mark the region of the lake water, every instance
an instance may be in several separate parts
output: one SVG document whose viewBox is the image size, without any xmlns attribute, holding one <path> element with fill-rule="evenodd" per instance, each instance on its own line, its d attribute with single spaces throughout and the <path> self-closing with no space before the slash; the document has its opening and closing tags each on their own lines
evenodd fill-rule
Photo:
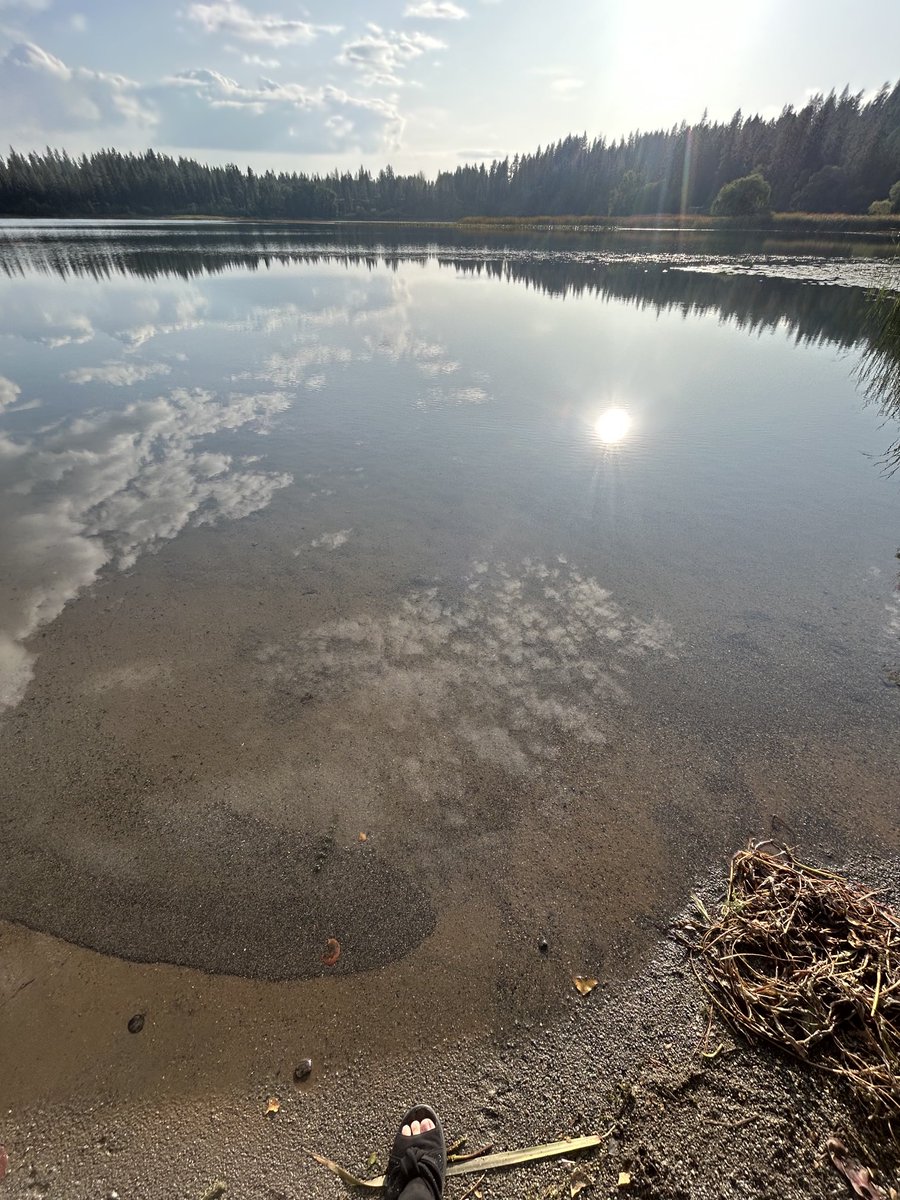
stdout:
<svg viewBox="0 0 900 1200">
<path fill-rule="evenodd" d="M 0 227 L 0 706 L 0 778 L 5 866 L 0 917 L 112 955 L 268 979 L 320 976 L 326 938 L 340 939 L 339 974 L 386 968 L 432 937 L 440 945 L 448 1021 L 546 1011 L 571 971 L 619 974 L 684 900 L 695 879 L 752 836 L 783 838 L 816 855 L 897 851 L 900 484 L 877 461 L 897 439 L 897 418 L 855 381 L 869 334 L 873 289 L 897 286 L 889 247 L 825 247 L 632 233 L 626 239 L 203 224 L 107 225 L 9 222 Z M 535 950 L 547 938 L 555 968 Z"/>
</svg>

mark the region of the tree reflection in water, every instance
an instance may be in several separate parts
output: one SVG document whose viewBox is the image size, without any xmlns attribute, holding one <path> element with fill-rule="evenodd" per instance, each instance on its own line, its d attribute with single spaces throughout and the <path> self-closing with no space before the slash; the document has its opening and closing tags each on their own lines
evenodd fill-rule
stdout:
<svg viewBox="0 0 900 1200">
<path fill-rule="evenodd" d="M 867 333 L 868 344 L 860 360 L 857 370 L 857 378 L 867 402 L 877 406 L 887 425 L 894 425 L 892 442 L 878 461 L 888 475 L 894 475 L 900 468 L 900 435 L 895 424 L 900 418 L 900 274 L 898 272 L 897 289 L 878 293 L 871 302 Z M 900 688 L 900 647 L 893 663 L 885 664 L 885 681 Z M 900 613 L 900 575 L 898 575 L 894 607 L 895 613 Z M 900 620 L 895 615 L 892 624 L 900 637 Z M 900 559 L 900 548 L 896 555 Z"/>
<path fill-rule="evenodd" d="M 867 318 L 867 344 L 857 369 L 857 377 L 867 401 L 877 406 L 886 423 L 900 421 L 900 291 L 881 291 L 873 300 Z M 888 474 L 893 475 L 900 467 L 900 433 L 895 429 L 892 443 L 879 460 Z"/>
</svg>

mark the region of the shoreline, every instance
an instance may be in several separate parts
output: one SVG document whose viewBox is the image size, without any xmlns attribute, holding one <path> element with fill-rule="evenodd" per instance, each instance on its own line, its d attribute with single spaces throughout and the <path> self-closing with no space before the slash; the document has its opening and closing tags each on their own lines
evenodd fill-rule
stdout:
<svg viewBox="0 0 900 1200">
<path fill-rule="evenodd" d="M 900 238 L 900 215 L 876 216 L 865 214 L 799 213 L 783 212 L 759 220 L 676 214 L 646 214 L 630 217 L 605 217 L 597 215 L 539 215 L 523 217 L 469 216 L 447 221 L 410 218 L 271 218 L 248 215 L 232 215 L 168 213 L 164 214 L 42 215 L 0 214 L 0 221 L 55 222 L 210 223 L 290 226 L 439 229 L 467 232 L 559 232 L 604 234 L 637 233 L 719 233 L 747 235 L 796 234 L 869 237 L 886 240 Z"/>
<path fill-rule="evenodd" d="M 316 1055 L 310 1081 L 295 1085 L 282 1045 L 282 1068 L 273 1070 L 280 1038 L 254 1048 L 255 1067 L 245 1077 L 173 1091 L 165 1072 L 135 1088 L 128 1065 L 160 1031 L 151 1018 L 139 1037 L 124 1033 L 101 1086 L 33 1100 L 9 1120 L 2 1134 L 9 1156 L 7 1194 L 82 1197 L 165 1194 L 199 1200 L 217 1179 L 227 1184 L 226 1197 L 324 1200 L 344 1194 L 341 1184 L 303 1154 L 308 1148 L 364 1175 L 381 1171 L 396 1117 L 412 1101 L 427 1100 L 441 1112 L 450 1139 L 467 1136 L 469 1150 L 492 1142 L 495 1149 L 513 1149 L 566 1137 L 609 1132 L 605 1147 L 579 1157 L 581 1176 L 593 1180 L 593 1194 L 684 1198 L 778 1195 L 791 1200 L 845 1196 L 847 1186 L 827 1162 L 826 1137 L 837 1133 L 887 1185 L 897 1181 L 900 1155 L 870 1123 L 840 1082 L 764 1046 L 749 1046 L 715 1020 L 707 1035 L 707 1006 L 677 943 L 663 934 L 642 965 L 582 998 L 572 989 L 564 1012 L 551 1022 L 522 1026 L 501 1042 L 488 1033 L 430 1044 L 426 1027 L 410 1032 L 408 1051 L 386 1062 L 377 1052 L 359 1051 L 334 1071 L 320 1072 Z M 550 1160 L 488 1175 L 483 1192 L 494 1200 L 569 1196 L 571 1164 Z M 900 859 L 867 855 L 844 864 L 847 876 L 883 890 L 894 903 Z M 697 889 L 707 904 L 721 897 L 722 876 L 719 871 Z M 281 1110 L 266 1116 L 267 1097 L 277 1096 Z M 619 1172 L 629 1173 L 631 1184 L 619 1187 Z M 306 1048 L 292 1047 L 299 1063 Z M 380 1162 L 366 1167 L 373 1151 Z"/>
</svg>

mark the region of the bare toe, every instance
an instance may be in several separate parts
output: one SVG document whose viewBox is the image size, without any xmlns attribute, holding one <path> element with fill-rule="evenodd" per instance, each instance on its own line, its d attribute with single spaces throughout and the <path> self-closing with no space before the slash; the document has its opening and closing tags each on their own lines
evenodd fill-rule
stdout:
<svg viewBox="0 0 900 1200">
<path fill-rule="evenodd" d="M 403 1136 L 408 1137 L 412 1136 L 412 1132 L 409 1125 L 403 1125 L 401 1132 Z"/>
<path fill-rule="evenodd" d="M 413 1136 L 417 1136 L 421 1131 L 421 1126 L 419 1120 L 414 1120 L 411 1127 Z"/>
<path fill-rule="evenodd" d="M 429 1132 L 435 1128 L 434 1122 L 430 1118 L 426 1118 L 421 1122 L 420 1131 L 423 1133 Z"/>
</svg>

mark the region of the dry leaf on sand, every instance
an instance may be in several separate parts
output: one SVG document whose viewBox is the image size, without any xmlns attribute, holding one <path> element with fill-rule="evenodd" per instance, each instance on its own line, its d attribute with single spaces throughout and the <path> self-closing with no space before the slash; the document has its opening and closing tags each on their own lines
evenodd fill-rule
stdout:
<svg viewBox="0 0 900 1200">
<path fill-rule="evenodd" d="M 322 962 L 326 967 L 334 966 L 337 962 L 341 953 L 341 947 L 339 941 L 335 938 L 329 938 L 326 942 L 325 953 L 322 957 Z"/>
<path fill-rule="evenodd" d="M 847 1179 L 856 1195 L 866 1200 L 889 1200 L 890 1193 L 874 1182 L 870 1170 L 853 1155 L 839 1138 L 832 1136 L 827 1141 L 826 1145 L 832 1164 Z"/>
<path fill-rule="evenodd" d="M 598 980 L 592 977 L 580 975 L 574 975 L 571 980 L 581 996 L 587 996 L 598 985 Z"/>
</svg>

